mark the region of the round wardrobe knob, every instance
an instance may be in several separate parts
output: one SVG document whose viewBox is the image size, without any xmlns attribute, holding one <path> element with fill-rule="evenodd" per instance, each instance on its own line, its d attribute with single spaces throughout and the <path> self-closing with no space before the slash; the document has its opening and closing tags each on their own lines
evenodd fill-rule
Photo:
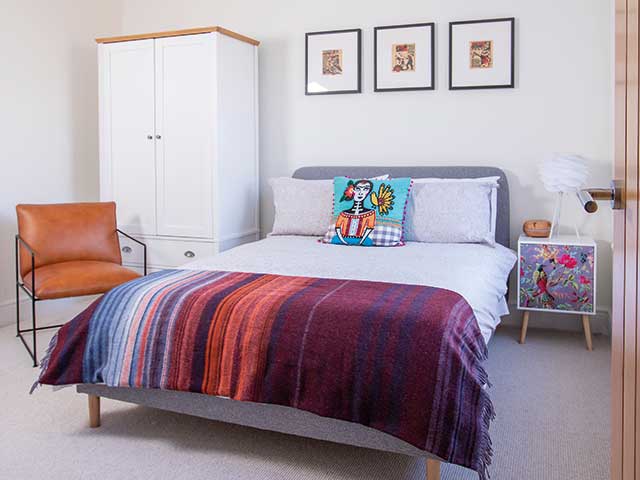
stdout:
<svg viewBox="0 0 640 480">
<path fill-rule="evenodd" d="M 126 246 L 122 248 L 122 252 L 127 254 L 132 252 L 132 248 L 128 246 Z"/>
<path fill-rule="evenodd" d="M 189 250 L 184 252 L 184 256 L 188 258 L 192 258 L 195 257 L 195 253 L 192 251 Z"/>
</svg>

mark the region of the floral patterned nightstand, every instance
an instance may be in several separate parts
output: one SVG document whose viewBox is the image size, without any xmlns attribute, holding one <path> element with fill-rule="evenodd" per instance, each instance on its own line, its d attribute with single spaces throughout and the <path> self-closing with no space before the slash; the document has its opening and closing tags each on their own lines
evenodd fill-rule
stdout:
<svg viewBox="0 0 640 480">
<path fill-rule="evenodd" d="M 531 311 L 548 311 L 581 315 L 588 350 L 592 350 L 589 316 L 596 314 L 596 244 L 590 237 L 556 236 L 552 238 L 534 238 L 521 235 L 518 242 L 518 309 L 524 310 L 520 342 L 524 344 Z"/>
</svg>

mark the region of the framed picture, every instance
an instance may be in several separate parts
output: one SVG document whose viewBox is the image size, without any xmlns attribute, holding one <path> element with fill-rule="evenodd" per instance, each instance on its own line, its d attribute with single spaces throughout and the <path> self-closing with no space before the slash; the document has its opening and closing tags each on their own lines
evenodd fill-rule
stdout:
<svg viewBox="0 0 640 480">
<path fill-rule="evenodd" d="M 454 22 L 449 23 L 449 90 L 504 88 L 514 88 L 515 69 L 515 18 L 510 18 Z"/>
<path fill-rule="evenodd" d="M 374 32 L 374 91 L 379 92 L 392 91 L 431 90 L 435 89 L 435 28 L 434 23 L 416 24 L 375 27 Z"/>
<path fill-rule="evenodd" d="M 305 95 L 311 95 L 357 93 L 361 93 L 361 29 L 342 30 L 307 33 L 305 43 L 306 47 L 305 64 L 306 71 L 305 76 Z"/>
</svg>

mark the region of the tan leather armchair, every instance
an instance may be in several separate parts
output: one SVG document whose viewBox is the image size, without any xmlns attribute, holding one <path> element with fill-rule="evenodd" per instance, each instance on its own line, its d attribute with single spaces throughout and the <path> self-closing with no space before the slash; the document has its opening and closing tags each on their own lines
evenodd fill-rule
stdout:
<svg viewBox="0 0 640 480">
<path fill-rule="evenodd" d="M 111 202 L 95 203 L 83 203 L 40 205 L 16 205 L 18 232 L 16 236 L 16 319 L 17 334 L 37 366 L 37 331 L 60 327 L 61 325 L 38 327 L 36 320 L 36 301 L 101 294 L 123 283 L 139 277 L 139 274 L 122 266 L 118 233 L 124 235 L 140 244 L 144 251 L 146 275 L 146 245 L 117 229 L 115 203 Z M 32 328 L 20 329 L 20 292 L 21 288 L 30 297 L 32 310 Z M 24 337 L 26 333 L 32 333 L 32 349 L 27 343 Z"/>
</svg>

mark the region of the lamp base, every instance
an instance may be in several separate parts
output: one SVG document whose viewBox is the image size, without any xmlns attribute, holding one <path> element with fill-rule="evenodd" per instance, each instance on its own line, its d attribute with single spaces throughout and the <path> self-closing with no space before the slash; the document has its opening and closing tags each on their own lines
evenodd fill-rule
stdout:
<svg viewBox="0 0 640 480">
<path fill-rule="evenodd" d="M 564 198 L 564 192 L 558 192 L 557 198 L 550 230 L 549 238 L 557 237 L 560 233 L 560 224 L 562 209 L 562 205 Z M 577 238 L 581 237 L 580 233 L 578 229 L 577 224 L 574 217 L 573 222 L 574 231 Z"/>
</svg>

